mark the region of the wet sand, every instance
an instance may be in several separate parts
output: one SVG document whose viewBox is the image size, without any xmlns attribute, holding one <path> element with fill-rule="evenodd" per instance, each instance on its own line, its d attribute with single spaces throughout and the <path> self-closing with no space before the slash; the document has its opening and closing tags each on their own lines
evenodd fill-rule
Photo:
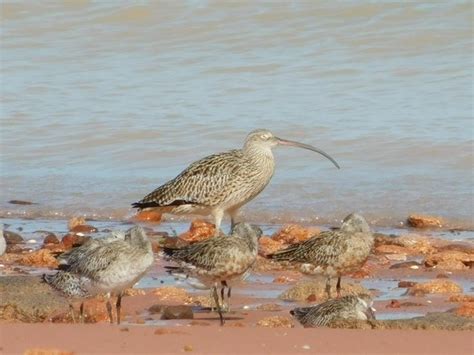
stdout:
<svg viewBox="0 0 474 355">
<path fill-rule="evenodd" d="M 1 345 L 3 353 L 22 353 L 27 349 L 54 349 L 82 354 L 89 353 L 179 353 L 189 351 L 195 353 L 285 353 L 295 352 L 317 353 L 472 353 L 473 307 L 473 291 L 472 262 L 454 264 L 460 270 L 449 270 L 438 267 L 428 267 L 427 260 L 443 252 L 457 250 L 453 255 L 472 255 L 472 243 L 429 237 L 431 231 L 400 230 L 401 238 L 379 235 L 374 251 L 362 269 L 355 274 L 344 277 L 342 281 L 343 293 L 360 289 L 372 293 L 378 322 L 337 324 L 336 327 L 358 329 L 305 329 L 290 317 L 289 312 L 293 307 L 314 305 L 323 301 L 323 280 L 305 278 L 290 265 L 282 266 L 259 257 L 251 276 L 232 290 L 231 312 L 225 314 L 226 324 L 220 328 L 217 314 L 209 310 L 208 290 L 194 290 L 187 282 L 176 280 L 164 272 L 165 262 L 159 258 L 149 272 L 123 300 L 123 321 L 120 326 L 108 324 L 103 299 L 86 300 L 86 324 L 71 324 L 66 303 L 39 281 L 39 275 L 50 270 L 44 265 L 21 265 L 18 258 L 32 253 L 25 251 L 0 256 L 0 282 L 2 297 L 0 308 L 0 323 Z M 53 230 L 60 240 L 67 221 L 41 222 L 20 220 L 10 222 L 10 230 L 21 224 L 19 233 L 31 243 L 22 244 L 20 248 L 36 250 L 41 247 L 45 229 Z M 194 319 L 161 320 L 161 312 L 152 310 L 169 305 L 187 305 L 192 308 Z M 100 231 L 91 234 L 94 238 L 106 234 L 109 229 L 126 229 L 122 223 L 91 221 Z M 428 293 L 415 293 L 413 284 L 424 285 L 430 282 L 436 283 Z M 168 228 L 165 224 L 146 224 L 151 236 Z M 260 322 L 269 317 L 280 317 L 276 328 L 263 327 Z M 265 226 L 266 234 L 270 235 L 279 226 Z M 305 287 L 309 282 L 316 287 L 308 293 Z M 189 227 L 185 224 L 172 229 L 183 231 Z M 447 288 L 441 293 L 429 293 L 440 287 Z M 416 263 L 401 268 L 405 262 Z M 297 290 L 288 294 L 288 289 Z"/>
<path fill-rule="evenodd" d="M 375 353 L 396 354 L 405 353 L 420 354 L 424 353 L 437 354 L 472 354 L 472 332 L 444 331 L 377 330 L 317 329 L 307 329 L 301 328 L 283 329 L 220 327 L 216 325 L 206 326 L 184 327 L 179 329 L 136 326 L 83 325 L 1 324 L 3 354 L 23 353 L 27 349 L 54 349 L 82 354 L 91 353 L 176 353 L 191 352 L 195 354 L 226 353 L 309 353 L 351 353 Z"/>
</svg>

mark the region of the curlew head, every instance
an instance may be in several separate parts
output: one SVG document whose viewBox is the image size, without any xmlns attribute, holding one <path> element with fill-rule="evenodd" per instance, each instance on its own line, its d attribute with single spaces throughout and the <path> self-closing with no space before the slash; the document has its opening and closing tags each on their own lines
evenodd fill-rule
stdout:
<svg viewBox="0 0 474 355">
<path fill-rule="evenodd" d="M 342 225 L 340 229 L 342 231 L 356 233 L 371 233 L 371 231 L 370 227 L 366 221 L 365 218 L 358 214 L 354 213 L 352 213 L 344 218 Z"/>
<path fill-rule="evenodd" d="M 301 148 L 313 151 L 318 153 L 322 155 L 331 161 L 338 169 L 340 168 L 337 162 L 329 155 L 323 151 L 313 146 L 306 144 L 294 141 L 284 139 L 274 136 L 273 133 L 268 130 L 264 129 L 258 129 L 249 133 L 247 137 L 244 145 L 244 149 L 260 148 L 261 149 L 271 149 L 277 145 L 292 146 Z"/>
</svg>

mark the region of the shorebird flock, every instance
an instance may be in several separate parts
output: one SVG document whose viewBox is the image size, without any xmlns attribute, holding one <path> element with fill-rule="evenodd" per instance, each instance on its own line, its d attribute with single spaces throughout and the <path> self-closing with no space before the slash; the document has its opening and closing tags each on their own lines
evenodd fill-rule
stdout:
<svg viewBox="0 0 474 355">
<path fill-rule="evenodd" d="M 237 221 L 239 209 L 254 198 L 268 185 L 275 171 L 275 164 L 272 149 L 278 145 L 299 147 L 321 154 L 339 168 L 338 163 L 327 153 L 310 145 L 277 137 L 267 130 L 259 129 L 249 133 L 242 148 L 208 156 L 193 163 L 176 177 L 157 188 L 132 206 L 140 210 L 154 209 L 162 213 L 203 215 L 212 216 L 216 228 L 214 237 L 195 243 L 176 248 L 166 247 L 157 255 L 174 264 L 164 267 L 170 274 L 189 280 L 191 285 L 210 290 L 222 326 L 224 323 L 224 310 L 230 310 L 231 288 L 246 278 L 257 258 L 259 241 L 262 232 L 259 227 Z M 268 256 L 277 262 L 288 262 L 299 265 L 299 270 L 304 274 L 326 276 L 327 301 L 314 307 L 297 308 L 289 312 L 305 326 L 325 326 L 338 319 L 374 319 L 372 303 L 368 295 L 341 296 L 341 277 L 361 267 L 368 257 L 374 244 L 374 238 L 369 226 L 363 217 L 357 214 L 351 214 L 346 217 L 338 230 L 324 232 L 305 241 Z M 143 277 L 152 265 L 155 257 L 149 240 L 143 228 L 136 226 L 125 232 L 116 232 L 107 238 L 90 240 L 82 245 L 58 256 L 59 269 L 56 273 L 43 275 L 43 280 L 71 301 L 82 300 L 79 319 L 84 320 L 83 300 L 100 294 L 107 295 L 107 312 L 111 323 L 114 323 L 110 296 L 117 296 L 116 308 L 117 321 L 120 325 L 120 315 L 122 292 L 136 283 Z M 228 236 L 221 232 L 221 223 L 225 213 L 231 218 L 231 230 Z M 331 279 L 337 277 L 336 298 L 331 298 Z M 73 320 L 75 321 L 74 310 L 70 302 Z M 225 298 L 227 288 L 227 302 Z"/>
</svg>

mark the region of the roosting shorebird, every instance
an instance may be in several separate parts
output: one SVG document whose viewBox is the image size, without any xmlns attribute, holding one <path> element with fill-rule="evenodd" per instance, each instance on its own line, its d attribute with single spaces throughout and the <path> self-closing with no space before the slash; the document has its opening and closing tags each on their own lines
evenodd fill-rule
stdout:
<svg viewBox="0 0 474 355">
<path fill-rule="evenodd" d="M 296 308 L 290 311 L 290 314 L 296 318 L 304 327 L 310 327 L 327 326 L 337 320 L 355 319 L 356 320 L 375 320 L 374 308 L 372 308 L 372 301 L 369 295 L 351 295 L 336 299 L 332 299 L 312 307 L 308 307 Z"/>
<path fill-rule="evenodd" d="M 222 325 L 224 322 L 221 306 L 219 300 L 217 288 L 222 286 L 229 287 L 228 297 L 230 298 L 230 292 L 233 282 L 237 282 L 245 277 L 252 265 L 255 263 L 258 251 L 258 240 L 262 234 L 261 228 L 245 223 L 237 223 L 233 229 L 231 237 L 221 235 L 179 248 L 163 248 L 164 255 L 177 263 L 180 267 L 165 267 L 172 273 L 177 272 L 181 274 L 198 279 L 201 283 L 211 289 L 218 313 Z M 222 302 L 224 297 L 222 290 Z"/>
<path fill-rule="evenodd" d="M 270 258 L 279 261 L 287 261 L 300 264 L 300 271 L 305 274 L 315 275 L 322 274 L 326 276 L 326 292 L 329 298 L 331 298 L 331 278 L 338 276 L 336 289 L 338 298 L 340 297 L 341 283 L 341 276 L 348 273 L 355 271 L 365 263 L 372 249 L 374 242 L 374 238 L 369 226 L 364 218 L 357 214 L 350 214 L 344 220 L 340 229 L 338 230 L 323 232 L 303 242 L 267 256 Z"/>
<path fill-rule="evenodd" d="M 43 275 L 43 280 L 66 297 L 73 299 L 82 299 L 92 297 L 99 294 L 108 294 L 107 309 L 110 323 L 113 323 L 112 308 L 110 301 L 110 294 L 117 295 L 116 309 L 117 315 L 117 323 L 120 324 L 120 316 L 122 292 L 127 288 L 132 287 L 146 272 L 152 264 L 154 259 L 150 241 L 142 228 L 137 226 L 130 229 L 124 234 L 118 233 L 103 240 L 92 240 L 59 256 L 59 270 L 56 274 Z M 83 303 L 81 303 L 80 312 L 83 320 Z M 74 321 L 74 313 L 71 305 L 72 316 Z"/>
<path fill-rule="evenodd" d="M 278 145 L 294 146 L 314 151 L 326 157 L 339 169 L 339 166 L 335 160 L 322 150 L 309 145 L 276 137 L 269 130 L 259 129 L 248 134 L 243 148 L 213 155 L 204 158 L 193 163 L 175 178 L 162 185 L 146 196 L 140 201 L 132 204 L 132 206 L 141 210 L 155 208 L 163 213 L 213 215 L 216 227 L 216 234 L 218 236 L 222 219 L 225 213 L 230 214 L 232 227 L 235 223 L 239 208 L 257 196 L 267 185 L 274 174 L 275 164 L 272 149 Z"/>
</svg>

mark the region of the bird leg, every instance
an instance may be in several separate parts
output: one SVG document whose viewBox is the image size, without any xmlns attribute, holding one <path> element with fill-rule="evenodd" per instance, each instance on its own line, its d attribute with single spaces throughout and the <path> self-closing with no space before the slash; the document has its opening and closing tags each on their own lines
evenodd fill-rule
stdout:
<svg viewBox="0 0 474 355">
<path fill-rule="evenodd" d="M 117 320 L 117 324 L 120 324 L 121 314 L 121 305 L 122 293 L 120 292 L 117 297 L 116 306 Z"/>
<path fill-rule="evenodd" d="M 81 323 L 84 323 L 84 302 L 81 302 L 80 309 L 80 319 Z"/>
<path fill-rule="evenodd" d="M 113 320 L 112 307 L 110 301 L 110 294 L 109 297 L 107 300 L 106 306 L 108 315 L 109 317 L 110 324 L 112 324 L 114 323 Z"/>
<path fill-rule="evenodd" d="M 76 324 L 74 309 L 73 305 L 70 303 L 69 302 L 69 307 L 71 314 L 71 316 L 74 324 L 75 322 Z"/>
<path fill-rule="evenodd" d="M 336 287 L 337 294 L 337 298 L 340 298 L 341 296 L 341 278 L 339 275 Z"/>
<path fill-rule="evenodd" d="M 219 236 L 220 234 L 220 228 L 224 213 L 222 210 L 218 209 L 212 211 L 212 214 L 214 218 L 215 224 L 215 231 L 214 236 Z"/>
<path fill-rule="evenodd" d="M 326 287 L 325 287 L 328 298 L 329 299 L 331 299 L 331 278 L 329 275 L 326 280 Z"/>
<path fill-rule="evenodd" d="M 231 311 L 230 310 L 230 292 L 231 288 L 224 279 L 222 282 L 221 280 L 221 292 L 222 308 L 227 312 Z M 227 297 L 228 299 L 226 304 L 225 300 L 225 290 L 226 286 L 228 288 Z"/>
<path fill-rule="evenodd" d="M 213 290 L 213 294 L 217 309 L 220 318 L 220 322 L 221 326 L 224 325 L 224 321 L 220 304 L 219 303 L 219 298 L 217 289 L 217 285 L 215 284 L 214 283 Z"/>
</svg>

